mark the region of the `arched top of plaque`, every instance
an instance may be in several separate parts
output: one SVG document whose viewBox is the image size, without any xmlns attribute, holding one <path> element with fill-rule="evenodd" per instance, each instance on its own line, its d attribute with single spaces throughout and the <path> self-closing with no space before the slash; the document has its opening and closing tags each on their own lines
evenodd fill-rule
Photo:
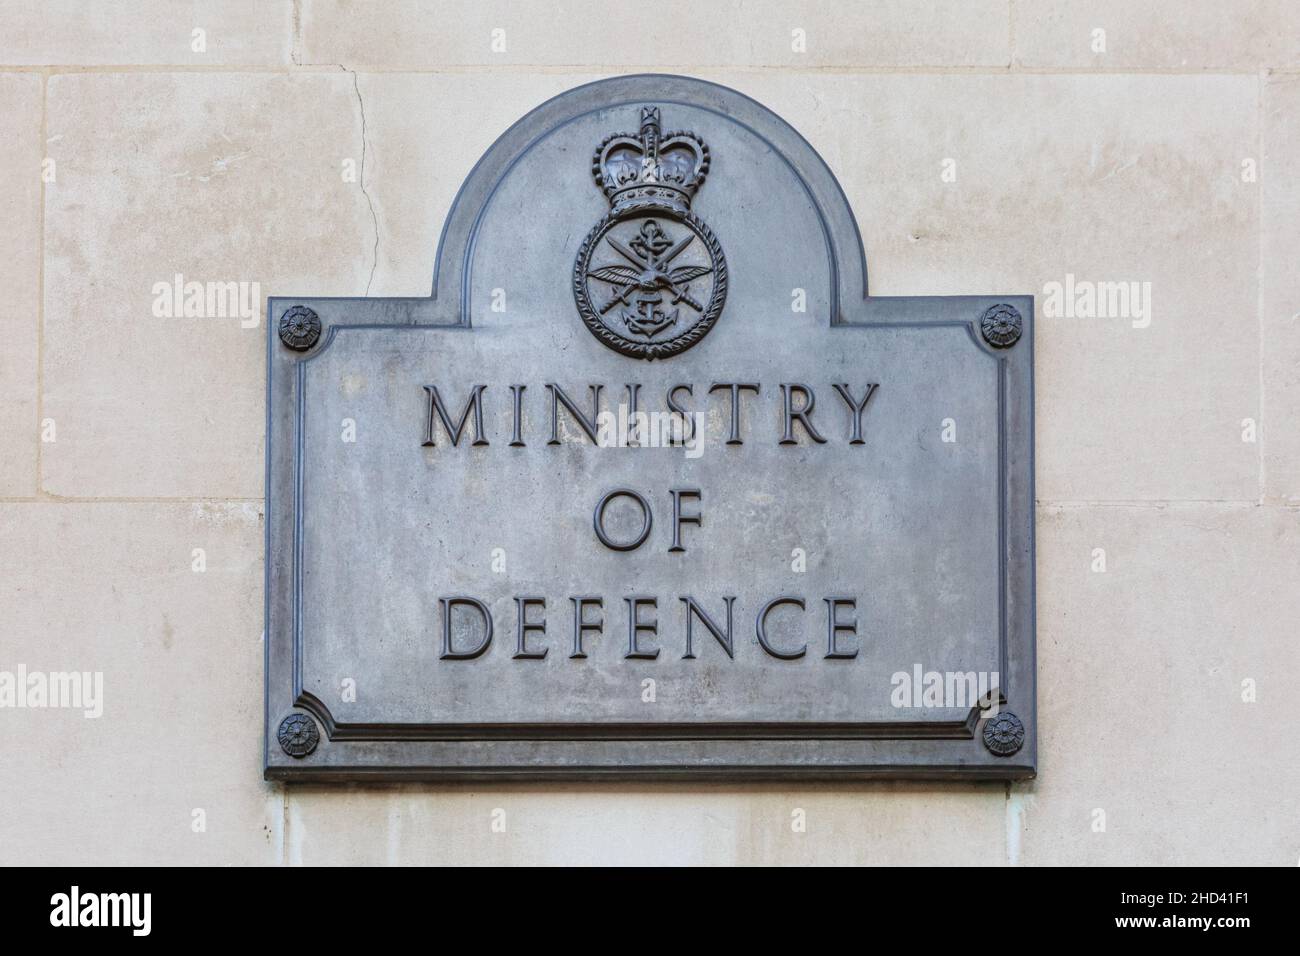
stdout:
<svg viewBox="0 0 1300 956">
<path fill-rule="evenodd" d="M 789 173 L 782 179 L 810 205 L 823 241 L 829 288 L 823 293 L 834 324 L 842 320 L 842 311 L 865 298 L 867 289 L 864 249 L 847 197 L 825 161 L 797 130 L 771 110 L 742 93 L 711 82 L 683 76 L 646 74 L 600 80 L 559 94 L 519 119 L 484 153 L 463 184 L 447 216 L 437 250 L 432 293 L 440 316 L 468 324 L 476 240 L 507 177 L 526 176 L 535 192 L 582 197 L 573 210 L 592 244 L 578 252 L 591 254 L 575 265 L 575 284 L 592 284 L 590 304 L 584 300 L 585 288 L 576 288 L 579 310 L 597 337 L 620 352 L 650 358 L 669 355 L 695 344 L 715 319 L 725 297 L 727 237 L 710 229 L 714 214 L 693 212 L 690 201 L 699 190 L 715 211 L 737 196 L 736 186 L 755 164 L 777 164 Z M 619 333 L 600 331 L 601 308 L 626 287 L 619 270 L 640 270 L 640 284 L 617 301 L 618 311 L 630 320 L 607 323 Z M 552 221 L 520 222 L 521 230 L 559 229 L 552 242 L 562 242 L 572 229 Z M 656 241 L 670 257 L 684 241 L 688 248 L 662 270 L 654 269 Z M 572 161 L 557 165 L 543 150 L 564 139 L 557 152 Z M 637 290 L 660 292 L 655 303 L 637 301 Z M 578 176 L 587 180 L 580 193 L 567 185 Z M 662 328 L 674 311 L 679 313 L 676 328 Z M 615 254 L 608 264 L 602 248 Z M 454 304 L 458 316 L 443 311 Z"/>
</svg>

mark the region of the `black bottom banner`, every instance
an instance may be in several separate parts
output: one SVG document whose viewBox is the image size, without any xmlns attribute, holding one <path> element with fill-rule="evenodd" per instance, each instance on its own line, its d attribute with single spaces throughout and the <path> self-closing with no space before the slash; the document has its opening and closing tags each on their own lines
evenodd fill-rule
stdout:
<svg viewBox="0 0 1300 956">
<path fill-rule="evenodd" d="M 770 876 L 741 871 L 727 875 L 723 886 L 716 871 L 666 884 L 660 875 L 647 878 L 643 887 L 635 871 L 621 874 L 616 890 L 607 878 L 586 886 L 586 874 L 571 873 L 560 888 L 550 879 L 489 876 L 483 872 L 424 874 L 407 870 L 329 872 L 215 869 L 88 869 L 11 870 L 1 906 L 8 938 L 73 934 L 80 942 L 166 940 L 217 942 L 227 939 L 338 944 L 345 940 L 375 941 L 395 932 L 429 932 L 431 921 L 454 933 L 492 926 L 492 935 L 522 922 L 527 913 L 581 913 L 582 927 L 617 917 L 619 930 L 651 940 L 661 933 L 679 933 L 678 903 L 695 912 L 686 919 L 734 936 L 780 921 L 803 927 L 814 912 L 822 923 L 837 910 L 871 934 L 929 929 L 948 939 L 955 932 L 971 942 L 1032 934 L 1052 941 L 1123 937 L 1187 942 L 1197 938 L 1228 946 L 1259 929 L 1285 934 L 1295 917 L 1282 911 L 1294 878 L 1290 870 L 1198 869 L 989 869 L 965 873 L 935 870 L 861 870 L 851 873 L 782 875 L 780 888 Z"/>
</svg>

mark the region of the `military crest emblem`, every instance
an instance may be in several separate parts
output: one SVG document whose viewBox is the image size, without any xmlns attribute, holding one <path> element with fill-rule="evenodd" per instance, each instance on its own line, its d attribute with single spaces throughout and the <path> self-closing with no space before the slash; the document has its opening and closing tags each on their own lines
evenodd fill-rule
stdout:
<svg viewBox="0 0 1300 956">
<path fill-rule="evenodd" d="M 618 133 L 605 138 L 593 155 L 592 176 L 610 203 L 610 213 L 593 227 L 578 251 L 573 278 L 576 306 L 587 327 L 603 344 L 627 356 L 649 360 L 674 356 L 698 343 L 715 324 L 726 300 L 727 267 L 721 246 L 709 227 L 691 211 L 691 202 L 707 176 L 710 162 L 709 150 L 702 138 L 690 131 L 661 132 L 659 107 L 642 107 L 639 134 Z"/>
</svg>

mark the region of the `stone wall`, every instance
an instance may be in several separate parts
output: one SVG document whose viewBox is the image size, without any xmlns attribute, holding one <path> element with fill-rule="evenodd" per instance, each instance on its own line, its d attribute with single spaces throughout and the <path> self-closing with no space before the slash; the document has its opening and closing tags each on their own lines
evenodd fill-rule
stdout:
<svg viewBox="0 0 1300 956">
<path fill-rule="evenodd" d="M 687 863 L 1294 863 L 1300 855 L 1296 751 L 1300 538 L 1300 5 L 1287 1 L 1036 0 L 563 4 L 234 0 L 206 3 L 0 0 L 0 449 L 0 670 L 103 672 L 102 717 L 71 709 L 0 709 L 0 863 L 682 862 Z M 858 214 L 875 294 L 1036 293 L 1040 777 L 1026 784 L 948 784 L 286 788 L 261 781 L 265 297 L 271 294 L 427 295 L 440 223 L 460 182 L 492 139 L 541 100 L 590 79 L 633 70 L 688 73 L 738 88 L 786 117 L 822 152 Z M 164 294 L 177 278 L 255 291 L 252 317 L 170 315 Z M 1118 296 L 1116 283 L 1136 283 L 1137 300 L 1065 307 L 1056 286 Z"/>
</svg>

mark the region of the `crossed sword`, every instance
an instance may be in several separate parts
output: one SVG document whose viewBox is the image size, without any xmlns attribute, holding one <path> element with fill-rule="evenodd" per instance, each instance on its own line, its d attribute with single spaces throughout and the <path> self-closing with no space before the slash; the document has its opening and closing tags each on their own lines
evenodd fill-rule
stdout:
<svg viewBox="0 0 1300 956">
<path fill-rule="evenodd" d="M 690 296 L 688 292 L 674 283 L 664 270 L 695 238 L 694 234 L 689 234 L 656 260 L 652 255 L 643 260 L 616 238 L 607 235 L 607 242 L 631 263 L 641 269 L 648 268 L 657 270 L 674 294 L 672 305 L 684 300 L 698 312 L 704 312 L 703 306 Z M 599 310 L 602 315 L 609 311 L 618 302 L 631 306 L 628 297 L 632 290 L 640 284 L 638 279 L 617 289 L 613 297 Z"/>
</svg>

